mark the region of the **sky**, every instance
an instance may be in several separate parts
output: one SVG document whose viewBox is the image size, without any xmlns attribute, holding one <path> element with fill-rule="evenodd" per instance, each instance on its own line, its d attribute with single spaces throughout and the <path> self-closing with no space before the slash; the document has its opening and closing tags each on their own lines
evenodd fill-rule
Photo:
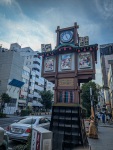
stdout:
<svg viewBox="0 0 113 150">
<path fill-rule="evenodd" d="M 113 0 L 56 0 L 58 1 L 50 0 L 0 0 L 0 44 L 2 44 L 2 47 L 9 48 L 11 43 L 15 43 L 15 42 L 19 43 L 23 47 L 30 47 L 34 50 L 41 50 L 41 44 L 47 44 L 51 43 L 53 50 L 56 45 L 56 31 L 58 25 L 61 28 L 69 27 L 74 25 L 76 21 L 79 26 L 78 32 L 80 36 L 89 36 L 89 43 L 92 44 L 99 44 L 99 45 L 103 44 L 112 43 L 113 41 Z M 96 67 L 96 82 L 101 85 L 101 72 L 99 54 L 98 50 L 98 61 Z"/>
</svg>

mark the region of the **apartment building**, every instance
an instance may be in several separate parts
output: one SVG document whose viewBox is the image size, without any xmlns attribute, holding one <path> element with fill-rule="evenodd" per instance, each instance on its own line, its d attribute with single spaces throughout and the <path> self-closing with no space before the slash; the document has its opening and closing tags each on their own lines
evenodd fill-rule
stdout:
<svg viewBox="0 0 113 150">
<path fill-rule="evenodd" d="M 98 101 L 97 110 L 101 112 L 104 112 L 106 110 L 105 101 L 104 94 L 104 90 L 102 88 L 99 92 Z"/>
<path fill-rule="evenodd" d="M 112 111 L 112 117 L 113 115 L 113 60 L 111 60 L 109 61 L 110 65 L 110 66 L 108 74 L 108 83 L 109 91 L 110 103 L 110 107 Z"/>
<path fill-rule="evenodd" d="M 12 101 L 7 105 L 6 106 L 4 110 L 5 113 L 11 113 L 11 114 L 15 112 L 18 108 L 19 102 L 19 95 L 21 90 L 21 86 L 18 86 L 18 83 L 23 83 L 22 86 L 24 87 L 24 82 L 23 82 L 22 77 L 22 72 L 26 70 L 27 69 L 29 69 L 23 66 L 24 64 L 24 58 L 20 56 L 20 54 L 14 51 L 10 51 L 6 50 L 7 51 L 1 51 L 0 54 L 0 96 L 3 93 L 7 93 L 12 99 Z"/>
<path fill-rule="evenodd" d="M 108 74 L 110 66 L 110 63 L 109 65 L 108 61 L 113 60 L 113 44 L 103 44 L 105 45 L 100 45 L 100 54 L 101 66 L 102 78 L 102 82 L 104 90 L 104 93 L 105 101 L 107 109 L 109 109 L 110 103 L 109 87 L 108 84 Z"/>
<path fill-rule="evenodd" d="M 0 95 L 3 93 L 7 93 L 12 97 L 13 101 L 14 104 L 6 104 L 5 114 L 6 113 L 13 113 L 17 110 L 25 108 L 27 106 L 36 106 L 40 105 L 41 106 L 38 101 L 41 97 L 39 94 L 40 91 L 44 90 L 44 78 L 41 77 L 41 70 L 42 62 L 42 58 L 38 56 L 39 52 L 38 51 L 34 51 L 29 47 L 21 48 L 21 47 L 18 43 L 14 43 L 10 45 L 10 49 L 0 48 Z M 10 82 L 14 79 L 15 79 L 23 83 L 22 87 L 17 87 L 9 85 L 9 81 Z M 52 87 L 52 83 L 47 82 L 49 83 L 46 88 L 49 88 L 49 90 L 53 90 Z M 50 86 L 48 85 L 51 84 Z"/>
<path fill-rule="evenodd" d="M 24 59 L 24 65 L 28 67 L 29 69 L 30 67 L 30 75 L 29 84 L 28 95 L 27 99 L 28 101 L 28 105 L 32 105 L 32 101 L 34 104 L 34 101 L 37 101 L 41 98 L 39 94 L 40 91 L 44 90 L 44 78 L 41 77 L 41 70 L 42 62 L 42 58 L 38 56 L 39 52 L 38 51 L 34 51 L 29 47 L 21 48 L 19 44 L 17 43 L 13 43 L 12 45 L 11 43 L 10 50 L 14 50 L 20 53 L 20 54 Z"/>
</svg>

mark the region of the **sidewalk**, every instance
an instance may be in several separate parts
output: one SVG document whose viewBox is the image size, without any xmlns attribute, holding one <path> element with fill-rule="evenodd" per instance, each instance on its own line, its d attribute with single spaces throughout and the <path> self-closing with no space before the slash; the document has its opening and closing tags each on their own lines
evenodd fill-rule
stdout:
<svg viewBox="0 0 113 150">
<path fill-rule="evenodd" d="M 102 123 L 99 123 L 99 127 L 108 127 L 113 128 L 113 122 L 109 123 L 104 123 L 106 124 Z"/>
<path fill-rule="evenodd" d="M 90 146 L 91 144 L 91 150 L 113 150 L 113 128 L 112 130 L 113 126 L 113 125 L 109 125 L 105 124 L 106 125 L 99 124 L 98 131 L 98 139 L 94 139 L 88 138 L 89 144 Z"/>
</svg>

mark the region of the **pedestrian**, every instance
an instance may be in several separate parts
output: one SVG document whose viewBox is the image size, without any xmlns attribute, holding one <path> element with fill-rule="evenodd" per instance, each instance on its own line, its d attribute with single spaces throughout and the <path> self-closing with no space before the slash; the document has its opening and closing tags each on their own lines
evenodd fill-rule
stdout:
<svg viewBox="0 0 113 150">
<path fill-rule="evenodd" d="M 112 115 L 113 114 L 109 113 L 110 123 L 112 120 Z"/>
<path fill-rule="evenodd" d="M 103 113 L 102 116 L 102 123 L 106 124 L 105 123 L 105 113 Z"/>
<path fill-rule="evenodd" d="M 100 122 L 101 118 L 101 114 L 99 112 L 98 114 L 98 124 Z"/>
<path fill-rule="evenodd" d="M 109 123 L 110 118 L 108 113 L 106 116 L 106 122 Z"/>
</svg>

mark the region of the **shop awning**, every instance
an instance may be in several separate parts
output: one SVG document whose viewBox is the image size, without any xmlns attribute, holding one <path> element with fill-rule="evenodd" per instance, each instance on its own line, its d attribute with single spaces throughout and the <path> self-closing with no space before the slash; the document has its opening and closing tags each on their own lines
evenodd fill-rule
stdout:
<svg viewBox="0 0 113 150">
<path fill-rule="evenodd" d="M 24 85 L 24 82 L 20 81 L 16 79 L 13 79 L 7 84 L 13 86 L 20 88 Z"/>
</svg>

